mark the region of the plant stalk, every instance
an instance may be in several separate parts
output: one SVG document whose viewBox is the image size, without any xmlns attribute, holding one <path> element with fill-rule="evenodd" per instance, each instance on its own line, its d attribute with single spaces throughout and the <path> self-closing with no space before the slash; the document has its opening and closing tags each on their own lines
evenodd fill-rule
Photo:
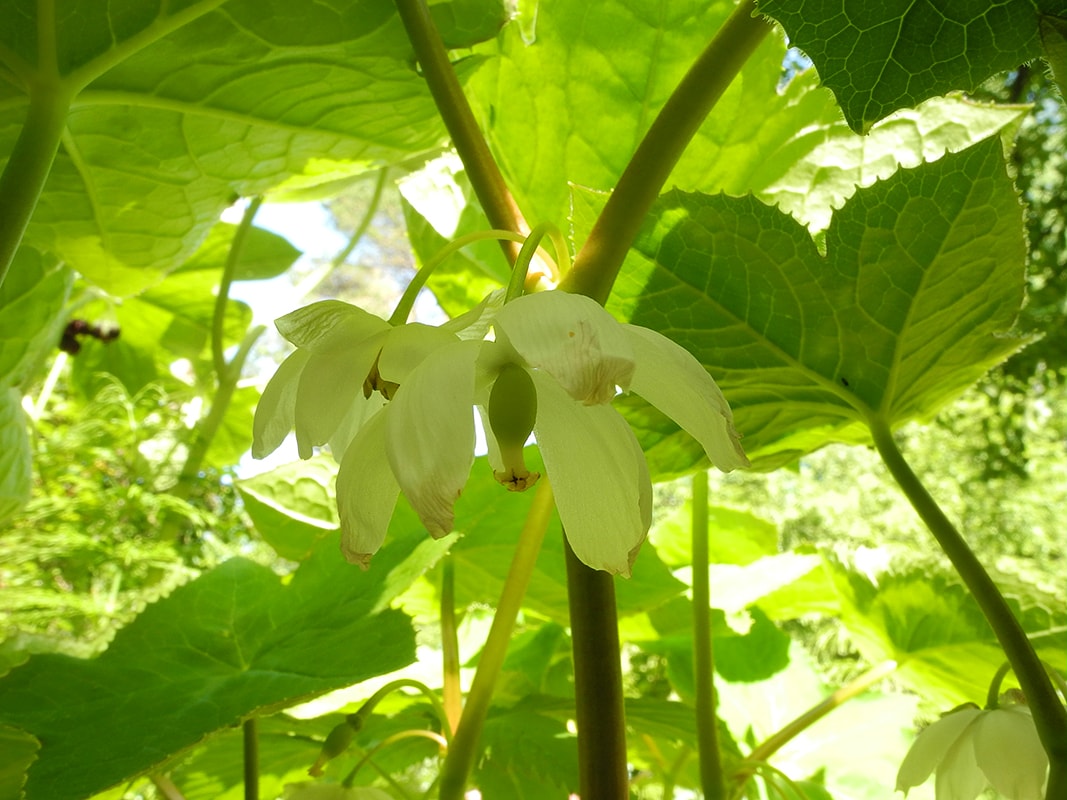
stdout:
<svg viewBox="0 0 1067 800">
<path fill-rule="evenodd" d="M 244 800 L 259 800 L 258 774 L 258 740 L 257 723 L 255 718 L 251 718 L 244 721 L 242 728 L 243 735 L 244 779 Z"/>
<path fill-rule="evenodd" d="M 816 722 L 847 701 L 861 694 L 896 670 L 897 661 L 888 660 L 879 664 L 836 690 L 821 701 L 788 723 L 753 749 L 746 761 L 758 763 L 765 762 L 782 747 Z M 754 763 L 751 769 L 740 769 L 736 777 L 742 780 L 755 769 Z"/>
<path fill-rule="evenodd" d="M 574 668 L 576 715 L 580 780 L 580 795 L 583 800 L 628 800 L 629 790 L 619 637 L 613 576 L 606 572 L 595 570 L 580 562 L 564 535 Z"/>
<path fill-rule="evenodd" d="M 251 199 L 234 234 L 221 277 L 213 315 L 212 338 L 212 353 L 214 367 L 220 383 L 226 379 L 226 374 L 229 368 L 224 356 L 225 320 L 230 291 L 253 220 L 264 200 L 260 195 Z"/>
<path fill-rule="evenodd" d="M 537 489 L 514 555 L 478 665 L 458 726 L 450 744 L 440 777 L 439 796 L 441 800 L 462 800 L 484 726 L 496 681 L 504 662 L 514 625 L 533 571 L 554 506 L 553 496 L 548 479 L 542 479 Z"/>
<path fill-rule="evenodd" d="M 4 282 L 49 174 L 60 144 L 72 98 L 65 88 L 56 83 L 39 83 L 31 89 L 26 119 L 0 179 L 0 286 Z"/>
<path fill-rule="evenodd" d="M 530 231 L 490 152 L 450 61 L 442 39 L 434 24 L 425 0 L 395 0 L 400 15 L 434 101 L 492 228 L 509 230 L 525 235 Z M 513 264 L 520 250 L 513 243 L 502 241 L 501 245 L 509 263 Z"/>
<path fill-rule="evenodd" d="M 694 473 L 692 480 L 692 520 L 691 524 L 692 552 L 695 691 L 695 705 L 698 753 L 702 787 L 705 800 L 723 800 L 726 795 L 725 779 L 720 755 L 714 682 L 713 642 L 711 633 L 709 556 L 708 489 L 708 473 L 703 470 Z"/>
<path fill-rule="evenodd" d="M 605 303 L 623 261 L 652 205 L 686 147 L 716 103 L 726 90 L 749 57 L 772 29 L 771 24 L 755 14 L 755 0 L 742 0 L 678 85 L 648 130 L 622 175 L 560 288 L 581 293 Z"/>
<path fill-rule="evenodd" d="M 455 611 L 455 566 L 453 557 L 449 554 L 443 559 L 440 604 L 440 623 L 442 642 L 442 659 L 443 681 L 442 686 L 443 706 L 448 725 L 453 735 L 456 731 L 462 711 L 462 699 L 460 677 L 460 660 L 457 631 L 457 619 Z"/>
<path fill-rule="evenodd" d="M 868 420 L 875 446 L 890 472 L 920 517 L 934 536 L 977 602 L 1002 647 L 1026 697 L 1041 741 L 1048 754 L 1050 767 L 1047 795 L 1049 799 L 1067 797 L 1067 711 L 1059 699 L 1048 675 L 1025 633 L 997 586 L 963 538 L 912 470 L 897 446 L 887 423 L 879 419 Z"/>
</svg>

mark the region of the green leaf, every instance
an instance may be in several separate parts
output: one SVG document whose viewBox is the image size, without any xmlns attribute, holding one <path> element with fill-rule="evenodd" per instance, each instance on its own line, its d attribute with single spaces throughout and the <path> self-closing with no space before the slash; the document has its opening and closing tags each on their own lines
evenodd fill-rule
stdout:
<svg viewBox="0 0 1067 800">
<path fill-rule="evenodd" d="M 570 658 L 570 644 L 563 626 L 548 621 L 532 630 L 523 631 L 513 637 L 494 694 L 496 703 L 518 702 L 528 695 L 548 693 L 549 670 L 561 652 L 565 652 L 565 657 Z"/>
<path fill-rule="evenodd" d="M 96 284 L 117 295 L 130 295 L 147 287 L 188 258 L 234 198 L 327 185 L 437 149 L 446 137 L 423 78 L 410 64 L 411 50 L 393 4 L 387 0 L 313 4 L 296 15 L 285 0 L 198 0 L 161 6 L 150 0 L 135 0 L 118 6 L 94 5 L 39 21 L 33 5 L 23 14 L 8 14 L 0 39 L 6 74 L 15 76 L 0 87 L 0 163 L 11 151 L 29 103 L 25 88 L 39 85 L 38 73 L 59 77 L 56 95 L 64 90 L 75 95 L 60 148 L 25 240 L 56 254 Z M 453 15 L 458 44 L 470 46 L 479 35 L 490 35 L 485 12 L 499 19 L 500 2 L 468 2 L 454 9 L 442 8 L 437 13 Z"/>
<path fill-rule="evenodd" d="M 638 142 L 689 66 L 733 8 L 733 2 L 693 0 L 654 6 L 541 0 L 537 8 L 536 40 L 532 46 L 519 25 L 508 26 L 494 44 L 480 49 L 498 56 L 482 68 L 469 84 L 470 100 L 484 121 L 484 130 L 504 174 L 531 224 L 548 221 L 565 230 L 571 184 L 605 191 L 614 187 Z M 766 154 L 807 123 L 832 121 L 834 112 L 826 97 L 805 103 L 776 94 L 784 47 L 781 41 L 770 36 L 723 97 L 672 177 L 692 189 L 747 191 Z"/>
<path fill-rule="evenodd" d="M 774 524 L 746 511 L 710 505 L 708 509 L 709 552 L 711 563 L 747 565 L 765 556 L 778 554 L 778 530 Z M 687 499 L 682 505 L 672 510 L 666 518 L 656 523 L 650 534 L 650 540 L 662 560 L 673 569 L 692 564 L 692 506 L 691 499 Z"/>
<path fill-rule="evenodd" d="M 36 757 L 41 744 L 38 740 L 21 731 L 0 725 L 0 800 L 20 800 L 23 796 L 22 790 L 25 782 L 26 772 Z"/>
<path fill-rule="evenodd" d="M 482 739 L 485 756 L 479 763 L 473 778 L 485 800 L 553 800 L 578 791 L 578 759 L 576 737 L 567 731 L 565 722 L 528 710 L 516 710 L 493 715 L 487 720 Z"/>
<path fill-rule="evenodd" d="M 709 370 L 731 403 L 747 454 L 757 467 L 771 468 L 833 441 L 860 443 L 869 441 L 865 420 L 878 416 L 892 424 L 930 416 L 1027 340 L 1006 336 L 1023 299 L 1025 248 L 1019 203 L 1005 170 L 999 142 L 990 140 L 916 169 L 902 171 L 868 189 L 858 191 L 834 217 L 826 234 L 826 256 L 819 253 L 808 232 L 791 218 L 752 199 L 670 193 L 663 197 L 636 245 L 644 270 L 625 273 L 615 287 L 632 322 L 662 331 L 690 350 Z M 698 448 L 649 407 L 629 397 L 621 403 L 642 438 L 654 472 L 681 472 L 700 461 Z M 686 326 L 671 321 L 685 308 Z"/>
<path fill-rule="evenodd" d="M 863 657 L 873 663 L 891 659 L 898 662 L 897 677 L 944 711 L 966 701 L 984 704 L 985 694 L 994 673 L 1007 659 L 974 599 L 956 577 L 921 569 L 899 574 L 880 575 L 876 584 L 864 576 L 839 568 L 838 586 L 844 601 L 840 618 Z M 1040 657 L 1055 670 L 1067 669 L 1067 616 L 1058 602 L 1029 587 L 1003 585 L 1017 619 L 1033 641 Z"/>
<path fill-rule="evenodd" d="M 234 276 L 234 280 L 258 280 L 272 278 L 285 272 L 300 257 L 301 252 L 282 236 L 262 228 L 253 226 L 248 229 Z M 212 279 L 217 283 L 222 270 L 227 261 L 237 226 L 229 223 L 217 223 L 194 254 L 176 270 L 177 274 L 205 270 L 213 272 Z"/>
<path fill-rule="evenodd" d="M 1041 55 L 1038 10 L 1030 0 L 1009 0 L 995 5 L 977 0 L 945 6 L 926 0 L 871 3 L 860 0 L 804 0 L 798 3 L 779 0 L 759 0 L 759 10 L 781 23 L 791 42 L 811 58 L 825 86 L 833 90 L 852 130 L 865 134 L 873 124 L 898 109 L 916 105 L 926 99 L 955 89 L 972 90 L 995 73 L 1011 69 Z"/>
<path fill-rule="evenodd" d="M 17 251 L 7 278 L 0 286 L 0 386 L 14 386 L 33 376 L 45 358 L 54 355 L 59 344 L 64 323 L 63 310 L 70 292 L 73 276 L 69 269 L 57 267 L 55 260 L 30 248 L 24 247 Z"/>
<path fill-rule="evenodd" d="M 318 541 L 339 526 L 333 490 L 337 467 L 332 460 L 323 455 L 311 460 L 284 465 L 273 470 L 237 482 L 246 510 L 263 539 L 274 548 L 279 555 L 290 560 L 301 561 L 307 558 Z"/>
<path fill-rule="evenodd" d="M 30 497 L 31 485 L 31 452 L 26 420 L 21 407 L 21 394 L 15 389 L 0 386 L 0 525 L 24 508 Z"/>
<path fill-rule="evenodd" d="M 743 615 L 734 614 L 729 623 L 724 612 L 718 608 L 712 608 L 711 624 L 714 647 L 715 670 L 723 679 L 736 682 L 752 682 L 766 679 L 788 666 L 790 639 L 757 607 L 753 606 Z M 637 642 L 642 650 L 667 656 L 668 672 L 673 687 L 685 699 L 692 701 L 695 695 L 694 658 L 692 628 L 693 611 L 691 602 L 679 598 L 651 613 L 650 617 L 660 637 L 656 640 Z"/>
<path fill-rule="evenodd" d="M 451 542 L 419 537 L 395 540 L 377 556 L 374 569 L 364 573 L 343 560 L 333 536 L 285 584 L 268 569 L 242 559 L 232 559 L 146 609 L 98 658 L 85 660 L 53 655 L 35 656 L 0 680 L 0 721 L 31 733 L 46 743 L 29 773 L 28 794 L 62 800 L 84 797 L 158 765 L 215 732 L 265 710 L 280 707 L 399 668 L 414 660 L 414 632 L 406 616 L 386 606 L 442 554 Z"/>
</svg>

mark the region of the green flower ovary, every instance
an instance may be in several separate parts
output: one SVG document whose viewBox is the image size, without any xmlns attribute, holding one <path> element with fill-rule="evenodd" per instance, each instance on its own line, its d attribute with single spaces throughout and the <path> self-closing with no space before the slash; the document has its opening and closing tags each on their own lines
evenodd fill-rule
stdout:
<svg viewBox="0 0 1067 800">
<path fill-rule="evenodd" d="M 536 391 L 532 380 L 526 369 L 514 364 L 507 364 L 502 369 L 493 385 L 488 405 L 488 416 L 491 429 L 500 451 L 504 469 L 495 473 L 496 479 L 513 491 L 522 491 L 536 483 L 541 475 L 529 471 L 524 464 L 523 448 L 533 429 L 536 418 L 537 406 Z"/>
</svg>

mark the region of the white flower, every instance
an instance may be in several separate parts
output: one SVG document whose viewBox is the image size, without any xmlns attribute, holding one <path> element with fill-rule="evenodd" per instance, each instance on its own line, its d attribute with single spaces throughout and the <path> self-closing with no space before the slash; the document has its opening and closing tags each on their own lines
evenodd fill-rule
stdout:
<svg viewBox="0 0 1067 800">
<path fill-rule="evenodd" d="M 619 390 L 634 391 L 669 416 L 701 444 L 711 461 L 723 471 L 747 465 L 727 403 L 712 379 L 691 354 L 659 333 L 619 322 L 594 301 L 583 296 L 554 291 L 520 297 L 504 306 L 493 319 L 496 341 L 458 341 L 437 349 L 410 372 L 385 411 L 369 420 L 352 442 L 340 466 L 337 485 L 343 549 L 350 560 L 365 565 L 381 544 L 401 488 L 431 534 L 440 537 L 452 531 L 454 505 L 472 467 L 475 436 L 472 405 L 488 417 L 490 459 L 499 481 L 518 491 L 533 484 L 539 477 L 524 468 L 521 446 L 531 421 L 566 533 L 577 556 L 590 567 L 627 575 L 651 521 L 651 484 L 643 454 L 631 429 L 610 403 Z"/>
<path fill-rule="evenodd" d="M 299 457 L 310 458 L 314 447 L 328 444 L 339 459 L 361 425 L 389 399 L 399 383 L 430 351 L 458 340 L 458 334 L 468 329 L 480 336 L 482 332 L 476 324 L 489 303 L 489 297 L 479 307 L 439 328 L 416 323 L 396 326 L 353 305 L 335 300 L 319 301 L 277 319 L 276 328 L 298 348 L 280 366 L 264 390 L 254 416 L 252 456 L 261 459 L 275 450 L 295 426 Z"/>
<path fill-rule="evenodd" d="M 923 782 L 934 772 L 936 800 L 974 800 L 988 784 L 1008 800 L 1043 800 L 1048 759 L 1039 739 L 1029 706 L 1023 704 L 1002 702 L 1001 707 L 984 711 L 971 704 L 948 713 L 920 733 L 902 763 L 897 777 L 896 790 L 905 792 Z"/>
</svg>

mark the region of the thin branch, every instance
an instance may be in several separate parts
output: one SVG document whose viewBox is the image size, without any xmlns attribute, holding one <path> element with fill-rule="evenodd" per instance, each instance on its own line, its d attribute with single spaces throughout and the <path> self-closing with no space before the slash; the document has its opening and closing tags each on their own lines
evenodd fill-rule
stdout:
<svg viewBox="0 0 1067 800">
<path fill-rule="evenodd" d="M 453 68 L 442 40 L 432 20 L 425 0 L 395 0 L 396 4 L 433 98 L 480 203 L 492 227 L 527 235 L 530 230 L 507 186 L 479 128 Z M 518 248 L 507 242 L 501 243 L 510 264 L 518 256 Z"/>
</svg>

